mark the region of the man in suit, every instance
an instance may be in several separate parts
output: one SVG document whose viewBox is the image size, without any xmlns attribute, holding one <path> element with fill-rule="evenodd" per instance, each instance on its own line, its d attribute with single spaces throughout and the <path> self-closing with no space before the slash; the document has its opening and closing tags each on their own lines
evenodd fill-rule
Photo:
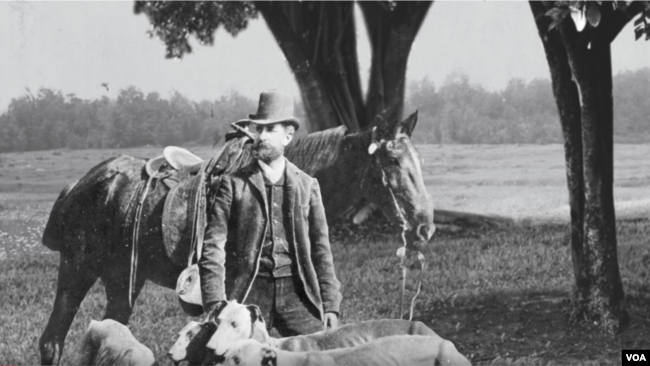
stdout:
<svg viewBox="0 0 650 366">
<path fill-rule="evenodd" d="M 274 327 L 282 337 L 312 333 L 328 327 L 336 328 L 341 297 L 340 284 L 335 273 L 328 235 L 328 229 L 318 181 L 302 171 L 284 157 L 284 150 L 299 127 L 299 120 L 293 116 L 293 98 L 274 89 L 261 93 L 257 113 L 240 122 L 249 123 L 255 133 L 254 161 L 231 175 L 222 177 L 209 217 L 201 258 L 198 262 L 204 311 L 210 311 L 218 301 L 235 299 L 242 303 L 259 305 L 269 331 Z"/>
</svg>

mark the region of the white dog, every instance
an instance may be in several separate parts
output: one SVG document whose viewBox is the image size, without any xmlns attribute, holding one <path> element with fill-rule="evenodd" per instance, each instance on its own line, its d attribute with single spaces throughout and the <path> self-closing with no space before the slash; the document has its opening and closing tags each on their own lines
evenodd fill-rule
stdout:
<svg viewBox="0 0 650 366">
<path fill-rule="evenodd" d="M 227 366 L 357 366 L 398 366 L 402 365 L 415 366 L 431 366 L 438 365 L 449 366 L 453 365 L 464 366 L 471 365 L 469 361 L 457 351 L 452 343 L 436 336 L 401 335 L 381 338 L 368 343 L 350 348 L 346 348 L 322 351 L 296 352 L 291 352 L 264 345 L 255 340 L 240 340 L 231 344 L 230 348 L 226 351 L 223 364 Z"/>
<path fill-rule="evenodd" d="M 126 326 L 120 323 L 110 319 L 106 319 L 100 322 L 92 319 L 85 334 L 77 346 L 72 362 L 73 365 L 85 366 L 89 365 L 106 366 L 145 366 L 158 365 L 151 350 L 136 340 L 134 336 Z"/>
<path fill-rule="evenodd" d="M 233 341 L 247 339 L 253 339 L 264 344 L 283 350 L 292 351 L 306 351 L 327 350 L 357 346 L 380 338 L 397 335 L 421 335 L 441 338 L 433 331 L 422 323 L 395 319 L 371 320 L 342 326 L 336 329 L 330 329 L 311 334 L 276 339 L 271 337 L 267 332 L 265 323 L 257 306 L 240 304 L 235 301 L 221 301 L 209 315 L 207 321 L 215 323 L 218 327 L 216 331 L 207 344 L 208 354 L 203 364 L 218 364 Z"/>
</svg>

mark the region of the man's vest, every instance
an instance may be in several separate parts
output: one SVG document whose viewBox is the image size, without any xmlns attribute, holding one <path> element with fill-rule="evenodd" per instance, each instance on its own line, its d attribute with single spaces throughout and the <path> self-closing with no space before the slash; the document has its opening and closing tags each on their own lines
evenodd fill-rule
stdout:
<svg viewBox="0 0 650 366">
<path fill-rule="evenodd" d="M 265 176 L 264 179 L 268 206 L 267 210 L 269 214 L 269 227 L 267 231 L 266 236 L 262 242 L 262 254 L 260 260 L 260 265 L 258 275 L 262 277 L 269 277 L 278 278 L 298 275 L 295 258 L 295 252 L 292 235 L 284 230 L 291 227 L 289 220 L 288 209 L 284 199 L 284 187 L 285 177 L 283 173 L 280 179 L 275 183 L 271 183 Z"/>
</svg>

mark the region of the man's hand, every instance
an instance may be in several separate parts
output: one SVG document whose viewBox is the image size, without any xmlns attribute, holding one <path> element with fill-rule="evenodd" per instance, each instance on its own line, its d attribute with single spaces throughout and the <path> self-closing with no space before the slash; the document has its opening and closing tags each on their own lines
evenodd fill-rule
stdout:
<svg viewBox="0 0 650 366">
<path fill-rule="evenodd" d="M 338 326 L 338 315 L 335 313 L 331 312 L 327 312 L 324 316 L 323 323 L 324 329 L 336 329 Z"/>
</svg>

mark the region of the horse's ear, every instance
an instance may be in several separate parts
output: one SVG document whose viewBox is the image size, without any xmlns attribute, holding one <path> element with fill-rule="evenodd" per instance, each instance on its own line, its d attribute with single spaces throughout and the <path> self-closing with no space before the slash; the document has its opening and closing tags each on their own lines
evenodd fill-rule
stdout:
<svg viewBox="0 0 650 366">
<path fill-rule="evenodd" d="M 251 323 L 260 322 L 264 323 L 265 322 L 262 316 L 260 308 L 256 305 L 247 305 L 247 308 L 250 313 L 251 317 Z"/>
<path fill-rule="evenodd" d="M 417 110 L 407 118 L 398 124 L 398 129 L 397 134 L 405 134 L 409 137 L 410 137 L 416 125 L 418 116 L 418 112 Z"/>
<path fill-rule="evenodd" d="M 373 121 L 373 125 L 377 128 L 377 140 L 390 140 L 394 139 L 399 129 L 399 121 L 402 108 L 402 104 L 397 103 L 388 108 L 387 108 L 377 115 Z"/>
<path fill-rule="evenodd" d="M 274 350 L 266 349 L 264 352 L 261 363 L 262 366 L 277 366 L 277 355 L 275 351 Z"/>
</svg>

